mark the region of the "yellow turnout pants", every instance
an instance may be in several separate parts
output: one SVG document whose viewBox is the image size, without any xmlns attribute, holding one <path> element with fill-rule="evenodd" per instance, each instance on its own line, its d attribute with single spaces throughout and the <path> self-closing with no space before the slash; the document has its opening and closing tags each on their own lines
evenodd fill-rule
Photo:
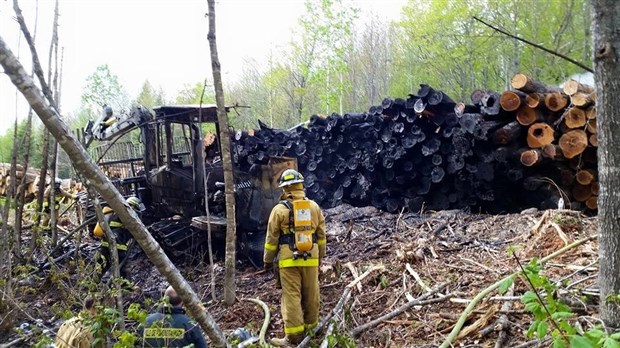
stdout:
<svg viewBox="0 0 620 348">
<path fill-rule="evenodd" d="M 318 267 L 288 267 L 279 269 L 282 288 L 281 309 L 284 325 L 285 335 L 291 343 L 298 343 L 303 337 L 305 330 L 314 327 L 318 324 L 319 308 L 319 290 Z"/>
</svg>

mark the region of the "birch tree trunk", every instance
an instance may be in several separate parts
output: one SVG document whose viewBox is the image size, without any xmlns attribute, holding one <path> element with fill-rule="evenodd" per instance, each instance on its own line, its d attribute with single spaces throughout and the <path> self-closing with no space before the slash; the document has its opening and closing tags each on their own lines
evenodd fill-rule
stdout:
<svg viewBox="0 0 620 348">
<path fill-rule="evenodd" d="M 225 187 L 227 226 L 226 237 L 225 272 L 224 297 L 224 303 L 228 306 L 232 305 L 235 301 L 236 284 L 235 279 L 236 249 L 236 228 L 235 207 L 234 184 L 232 162 L 230 151 L 230 144 L 229 129 L 222 84 L 221 74 L 216 42 L 215 11 L 215 0 L 208 0 L 209 29 L 208 38 L 211 55 L 211 63 L 215 90 L 219 129 L 219 137 L 221 141 L 221 149 L 223 164 Z"/>
<path fill-rule="evenodd" d="M 620 308 L 617 296 L 620 292 L 620 153 L 617 149 L 620 145 L 620 100 L 618 96 L 620 92 L 620 66 L 618 62 L 620 55 L 620 3 L 616 0 L 593 0 L 592 23 L 597 114 L 597 123 L 599 144 L 598 159 L 600 191 L 598 205 L 599 228 L 598 232 L 600 264 L 599 282 L 600 290 L 600 312 L 601 318 L 610 332 L 620 329 Z M 608 296 L 616 296 L 616 301 L 608 301 Z"/>
<path fill-rule="evenodd" d="M 85 178 L 90 181 L 90 183 L 118 215 L 123 223 L 158 270 L 175 289 L 183 301 L 189 313 L 200 325 L 207 334 L 215 347 L 226 347 L 226 340 L 222 331 L 212 318 L 203 308 L 198 297 L 174 265 L 165 254 L 159 245 L 149 233 L 136 214 L 125 202 L 122 196 L 90 158 L 87 152 L 70 132 L 66 124 L 60 119 L 56 108 L 50 105 L 34 82 L 25 71 L 23 67 L 9 48 L 3 38 L 0 35 L 0 64 L 13 83 L 23 95 L 38 116 L 66 153 L 73 163 L 76 170 Z"/>
</svg>

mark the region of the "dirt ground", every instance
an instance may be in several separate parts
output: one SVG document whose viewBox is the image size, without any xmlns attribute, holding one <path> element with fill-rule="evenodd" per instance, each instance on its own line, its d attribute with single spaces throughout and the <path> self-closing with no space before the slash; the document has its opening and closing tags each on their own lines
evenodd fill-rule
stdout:
<svg viewBox="0 0 620 348">
<path fill-rule="evenodd" d="M 509 251 L 514 251 L 523 265 L 533 258 L 542 258 L 575 241 L 596 235 L 596 219 L 570 211 L 531 211 L 520 214 L 500 215 L 469 214 L 459 211 L 389 214 L 370 207 L 360 208 L 342 205 L 326 211 L 328 234 L 328 255 L 321 267 L 321 319 L 332 311 L 353 279 L 374 267 L 358 284 L 351 287 L 351 294 L 342 311 L 335 316 L 338 333 L 348 335 L 356 328 L 391 312 L 442 284 L 443 289 L 426 298 L 431 303 L 415 306 L 368 329 L 355 338 L 355 347 L 436 347 L 444 341 L 468 304 L 479 292 L 519 269 L 518 263 Z M 245 328 L 258 335 L 264 316 L 261 308 L 245 298 L 257 298 L 268 304 L 272 318 L 267 331 L 267 338 L 282 336 L 283 328 L 280 311 L 280 290 L 275 288 L 272 274 L 253 268 L 247 261 L 239 260 L 237 270 L 237 302 L 230 308 L 225 308 L 220 301 L 211 301 L 209 268 L 206 264 L 177 264 L 204 302 L 210 314 L 227 334 L 238 328 Z M 454 345 L 472 347 L 495 347 L 501 329 L 499 318 L 505 315 L 507 339 L 499 346 L 514 347 L 527 342 L 532 346 L 549 346 L 548 341 L 537 342 L 524 336 L 532 319 L 518 299 L 530 287 L 522 278 L 517 278 L 512 294 L 501 296 L 494 290 L 479 303 L 468 317 Z M 592 239 L 547 262 L 542 273 L 562 286 L 557 295 L 573 307 L 574 319 L 586 326 L 598 315 L 596 280 L 597 241 Z M 158 298 L 167 284 L 141 252 L 136 252 L 126 267 L 137 288 L 126 300 L 136 303 Z M 222 258 L 216 258 L 216 295 L 220 300 L 224 273 Z M 21 312 L 17 323 L 29 322 L 38 317 L 31 312 L 32 319 Z M 42 303 L 41 294 L 24 295 L 22 301 L 28 296 L 36 303 Z M 53 327 L 55 318 L 39 314 L 49 327 Z M 318 346 L 324 336 L 320 334 L 311 342 Z"/>
</svg>

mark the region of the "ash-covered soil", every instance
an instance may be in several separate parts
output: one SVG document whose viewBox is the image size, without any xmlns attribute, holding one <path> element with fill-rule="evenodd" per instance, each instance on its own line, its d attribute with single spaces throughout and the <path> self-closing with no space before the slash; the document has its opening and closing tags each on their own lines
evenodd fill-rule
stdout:
<svg viewBox="0 0 620 348">
<path fill-rule="evenodd" d="M 389 214 L 371 207 L 361 208 L 343 205 L 326 211 L 328 234 L 328 255 L 321 267 L 321 319 L 332 311 L 353 279 L 377 265 L 358 285 L 352 286 L 350 299 L 345 302 L 344 310 L 335 317 L 338 334 L 349 334 L 356 328 L 393 311 L 441 284 L 445 287 L 427 298 L 431 303 L 415 306 L 364 331 L 354 340 L 357 347 L 432 347 L 440 345 L 447 337 L 465 308 L 476 295 L 486 288 L 519 269 L 518 263 L 510 251 L 514 251 L 523 265 L 533 258 L 542 258 L 577 240 L 596 235 L 596 218 L 587 217 L 571 211 L 532 211 L 519 214 L 497 215 L 470 214 L 459 211 Z M 227 334 L 238 328 L 247 328 L 257 336 L 264 318 L 262 309 L 245 298 L 257 298 L 268 304 L 272 318 L 267 331 L 267 338 L 282 336 L 283 328 L 280 312 L 280 290 L 275 287 L 272 274 L 254 268 L 247 261 L 239 260 L 237 270 L 237 302 L 229 309 L 221 303 L 224 272 L 221 252 L 215 257 L 216 302 L 211 299 L 209 266 L 207 262 L 178 262 L 178 266 L 202 299 L 210 314 Z M 499 318 L 505 316 L 507 338 L 500 346 L 513 347 L 531 340 L 524 335 L 533 319 L 517 298 L 530 288 L 521 276 L 515 282 L 514 289 L 501 297 L 495 289 L 479 303 L 468 317 L 455 345 L 473 347 L 495 347 L 500 331 Z M 596 290 L 597 258 L 597 241 L 591 240 L 546 263 L 542 273 L 559 284 L 558 296 L 573 307 L 574 319 L 586 327 L 598 314 Z M 64 295 L 45 291 L 45 282 L 30 287 L 41 290 L 15 296 L 20 303 L 30 302 L 35 305 L 16 311 L 15 325 L 27 323 L 34 327 L 33 319 L 41 318 L 44 326 L 52 330 L 59 321 L 52 311 L 46 310 L 56 301 L 73 301 L 73 310 L 79 301 L 79 294 Z M 125 297 L 126 303 L 135 302 L 148 303 L 159 298 L 167 283 L 141 252 L 135 250 L 126 268 L 137 288 Z M 320 334 L 311 341 L 318 346 L 324 336 Z M 12 335 L 1 342 L 8 342 L 17 336 Z M 66 282 L 76 284 L 69 274 Z M 549 346 L 544 340 L 540 346 Z"/>
</svg>

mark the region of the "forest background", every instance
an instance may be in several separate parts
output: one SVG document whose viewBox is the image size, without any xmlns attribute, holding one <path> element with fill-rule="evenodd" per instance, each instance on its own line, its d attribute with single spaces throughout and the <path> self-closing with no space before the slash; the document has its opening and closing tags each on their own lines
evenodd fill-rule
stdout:
<svg viewBox="0 0 620 348">
<path fill-rule="evenodd" d="M 419 84 L 424 83 L 444 91 L 455 100 L 469 102 L 470 93 L 477 88 L 500 91 L 510 89 L 510 80 L 515 73 L 524 73 L 547 84 L 559 85 L 573 75 L 583 73 L 582 69 L 564 60 L 494 31 L 475 20 L 475 16 L 509 32 L 581 62 L 591 62 L 590 7 L 587 0 L 514 1 L 508 0 L 408 0 L 401 9 L 399 19 L 387 22 L 380 15 L 367 17 L 360 26 L 362 10 L 348 0 L 306 0 L 304 13 L 298 19 L 290 41 L 261 59 L 245 58 L 242 71 L 236 79 L 224 80 L 226 104 L 245 106 L 229 114 L 231 124 L 236 128 L 246 129 L 257 127 L 257 119 L 280 129 L 306 121 L 311 115 L 365 111 L 386 97 L 404 97 L 417 91 Z M 154 86 L 146 79 L 138 95 L 130 95 L 122 85 L 120 76 L 105 64 L 97 67 L 84 82 L 80 105 L 76 110 L 63 110 L 64 120 L 73 130 L 83 127 L 89 119 L 97 119 L 104 104 L 111 105 L 117 114 L 128 111 L 132 105 L 141 104 L 151 109 L 157 105 L 199 103 L 204 89 L 203 104 L 215 103 L 211 79 L 190 81 L 175 95 L 165 95 L 163 86 Z M 15 115 L 16 111 L 0 108 L 0 121 L 15 120 L 15 125 L 0 137 L 0 162 L 9 162 L 15 126 L 19 139 L 26 125 L 25 115 Z M 71 175 L 71 165 L 65 153 L 59 150 L 58 176 L 65 178 Z M 43 141 L 43 127 L 38 123 L 33 132 L 33 149 L 40 149 Z M 41 153 L 35 150 L 30 155 L 31 164 L 41 163 Z M 174 69 L 174 62 L 170 62 L 164 69 Z M 23 158 L 25 149 L 21 149 L 18 157 Z M 149 54 L 157 53 L 145 53 L 145 65 Z"/>
</svg>

